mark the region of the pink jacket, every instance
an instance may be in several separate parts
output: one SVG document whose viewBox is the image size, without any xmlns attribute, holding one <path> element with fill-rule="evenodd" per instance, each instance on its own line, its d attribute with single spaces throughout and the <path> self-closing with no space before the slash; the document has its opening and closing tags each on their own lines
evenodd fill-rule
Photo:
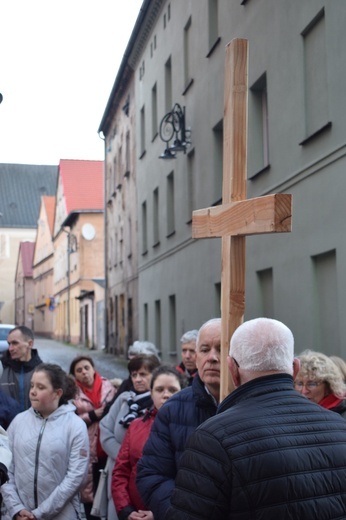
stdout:
<svg viewBox="0 0 346 520">
<path fill-rule="evenodd" d="M 87 426 L 90 446 L 90 459 L 87 479 L 84 486 L 81 491 L 81 499 L 83 503 L 89 503 L 93 501 L 93 482 L 92 465 L 98 461 L 97 454 L 97 444 L 99 433 L 99 422 L 97 421 L 92 422 L 89 416 L 89 412 L 94 410 L 95 408 L 93 404 L 87 396 L 79 388 L 79 395 L 73 402 L 76 407 L 76 413 L 83 419 Z M 101 400 L 102 404 L 110 402 L 116 393 L 116 389 L 108 379 L 102 377 Z"/>
</svg>

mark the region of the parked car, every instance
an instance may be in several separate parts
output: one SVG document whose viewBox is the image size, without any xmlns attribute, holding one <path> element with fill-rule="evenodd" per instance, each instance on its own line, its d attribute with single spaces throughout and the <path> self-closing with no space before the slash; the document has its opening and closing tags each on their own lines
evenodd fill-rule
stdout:
<svg viewBox="0 0 346 520">
<path fill-rule="evenodd" d="M 11 330 L 16 326 L 12 324 L 4 324 L 0 323 L 0 359 L 3 357 L 4 353 L 8 350 L 8 346 L 7 339 L 10 329 Z"/>
</svg>

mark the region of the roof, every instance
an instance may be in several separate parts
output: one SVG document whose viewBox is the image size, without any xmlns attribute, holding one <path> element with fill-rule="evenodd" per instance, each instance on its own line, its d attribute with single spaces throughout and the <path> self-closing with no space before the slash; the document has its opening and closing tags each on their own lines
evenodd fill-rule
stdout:
<svg viewBox="0 0 346 520">
<path fill-rule="evenodd" d="M 57 179 L 58 167 L 46 165 L 33 165 L 0 163 L 0 228 L 12 227 L 15 228 L 36 228 L 41 201 L 41 196 L 46 195 L 55 195 Z"/>
<path fill-rule="evenodd" d="M 33 273 L 32 268 L 34 251 L 35 247 L 35 243 L 33 242 L 21 242 L 20 244 L 19 257 L 19 261 L 21 258 L 22 262 L 23 270 L 24 277 L 31 277 Z"/>
<path fill-rule="evenodd" d="M 59 173 L 61 180 L 66 206 L 67 215 L 74 211 L 97 210 L 104 210 L 103 168 L 103 161 L 73 160 L 60 160 L 59 167 Z"/>
<path fill-rule="evenodd" d="M 43 204 L 45 207 L 46 212 L 48 221 L 49 229 L 52 236 L 53 236 L 54 228 L 54 219 L 55 213 L 56 197 L 54 196 L 43 196 L 42 199 Z"/>
</svg>

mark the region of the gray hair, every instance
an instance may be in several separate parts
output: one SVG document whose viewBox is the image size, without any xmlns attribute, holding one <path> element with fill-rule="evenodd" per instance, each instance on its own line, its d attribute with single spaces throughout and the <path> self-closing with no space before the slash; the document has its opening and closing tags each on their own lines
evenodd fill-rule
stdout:
<svg viewBox="0 0 346 520">
<path fill-rule="evenodd" d="M 221 318 L 213 318 L 211 319 L 210 319 L 201 326 L 198 332 L 196 342 L 196 348 L 198 351 L 199 347 L 199 344 L 201 333 L 204 329 L 214 325 L 219 324 L 221 328 Z"/>
<path fill-rule="evenodd" d="M 159 360 L 159 352 L 155 345 L 152 343 L 148 341 L 140 341 L 137 340 L 129 347 L 128 351 L 128 355 L 137 355 L 141 354 L 148 355 L 153 355 L 157 357 Z"/>
<path fill-rule="evenodd" d="M 236 329 L 231 339 L 229 355 L 235 359 L 241 369 L 257 372 L 275 371 L 288 373 L 292 375 L 293 371 L 294 349 L 294 338 L 290 329 L 281 322 L 273 319 L 265 318 L 256 318 L 245 322 Z"/>
<path fill-rule="evenodd" d="M 318 380 L 325 382 L 329 387 L 331 392 L 338 398 L 344 398 L 346 391 L 346 386 L 343 379 L 342 373 L 333 360 L 329 357 L 322 353 L 310 350 L 306 350 L 297 357 L 300 359 L 300 370 L 296 377 L 298 379 L 306 376 L 313 381 Z"/>
<path fill-rule="evenodd" d="M 182 344 L 186 344 L 197 340 L 198 332 L 198 330 L 191 330 L 186 332 L 185 332 L 180 339 L 180 341 Z"/>
</svg>

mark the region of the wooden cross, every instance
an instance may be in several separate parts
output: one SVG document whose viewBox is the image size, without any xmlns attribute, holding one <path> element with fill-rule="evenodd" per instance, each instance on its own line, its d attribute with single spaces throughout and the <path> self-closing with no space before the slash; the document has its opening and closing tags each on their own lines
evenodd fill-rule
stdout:
<svg viewBox="0 0 346 520">
<path fill-rule="evenodd" d="M 292 213 L 292 196 L 288 194 L 275 194 L 246 200 L 247 140 L 248 70 L 248 41 L 243 39 L 234 39 L 226 46 L 224 92 L 224 121 L 222 205 L 194 211 L 192 221 L 192 238 L 222 237 L 221 302 L 221 319 L 222 323 L 221 342 L 221 377 L 220 400 L 224 399 L 234 388 L 227 367 L 227 360 L 230 338 L 237 327 L 243 322 L 245 306 L 245 235 L 291 231 Z"/>
</svg>

